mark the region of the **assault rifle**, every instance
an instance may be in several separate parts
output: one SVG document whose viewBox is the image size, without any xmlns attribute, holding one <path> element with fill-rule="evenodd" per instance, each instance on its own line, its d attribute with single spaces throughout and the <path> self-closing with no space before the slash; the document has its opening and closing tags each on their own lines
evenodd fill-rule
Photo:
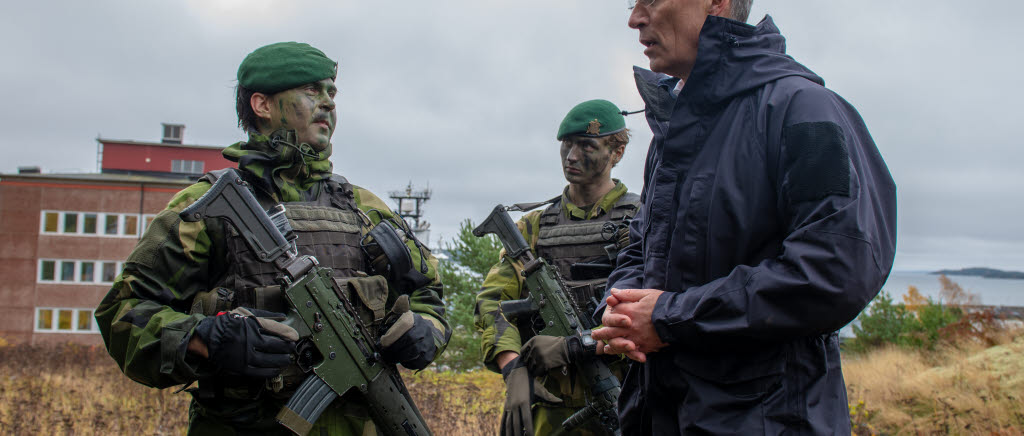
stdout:
<svg viewBox="0 0 1024 436">
<path fill-rule="evenodd" d="M 300 331 L 301 341 L 309 341 L 320 354 L 319 361 L 311 363 L 312 374 L 304 380 L 277 416 L 277 421 L 299 435 L 307 434 L 320 415 L 335 398 L 357 388 L 366 398 L 373 420 L 384 434 L 414 436 L 431 434 L 422 416 L 416 407 L 395 367 L 381 359 L 376 339 L 361 321 L 346 294 L 333 280 L 330 268 L 320 267 L 314 256 L 298 255 L 294 242 L 296 238 L 280 204 L 276 205 L 268 212 L 261 207 L 239 174 L 233 169 L 224 173 L 200 199 L 179 214 L 183 221 L 193 222 L 208 218 L 223 218 L 234 228 L 263 262 L 273 263 L 280 272 L 278 280 L 291 307 L 285 323 Z"/>
<path fill-rule="evenodd" d="M 504 206 L 498 204 L 481 224 L 472 231 L 477 238 L 492 233 L 496 234 L 506 250 L 506 257 L 523 262 L 523 276 L 528 295 L 525 299 L 500 302 L 500 310 L 507 319 L 515 319 L 519 325 L 524 325 L 523 320 L 529 321 L 536 334 L 563 337 L 568 341 L 577 343 L 569 349 L 579 349 L 573 363 L 583 377 L 588 388 L 587 406 L 576 412 L 561 424 L 568 432 L 594 418 L 616 435 L 620 434 L 616 408 L 616 402 L 620 392 L 620 382 L 611 372 L 605 362 L 595 357 L 596 342 L 591 336 L 591 330 L 596 326 L 589 315 L 574 306 L 557 271 L 541 258 L 535 257 Z"/>
</svg>

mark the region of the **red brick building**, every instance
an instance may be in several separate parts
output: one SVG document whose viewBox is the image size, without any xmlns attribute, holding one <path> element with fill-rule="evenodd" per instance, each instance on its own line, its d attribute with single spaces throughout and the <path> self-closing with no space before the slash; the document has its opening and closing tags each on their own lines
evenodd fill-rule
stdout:
<svg viewBox="0 0 1024 436">
<path fill-rule="evenodd" d="M 51 343 L 55 342 L 102 343 L 92 313 L 110 287 L 130 252 L 155 214 L 164 208 L 173 194 L 187 186 L 203 173 L 234 165 L 221 156 L 222 147 L 181 144 L 182 125 L 165 125 L 163 143 L 98 139 L 101 172 L 85 174 L 44 174 L 33 168 L 21 168 L 18 174 L 0 174 L 0 278 L 0 338 L 9 342 Z"/>
</svg>

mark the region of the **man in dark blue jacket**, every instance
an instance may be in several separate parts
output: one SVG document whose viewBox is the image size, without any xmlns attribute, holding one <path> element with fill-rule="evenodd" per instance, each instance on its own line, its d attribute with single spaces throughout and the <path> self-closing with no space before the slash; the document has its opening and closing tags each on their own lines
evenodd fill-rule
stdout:
<svg viewBox="0 0 1024 436">
<path fill-rule="evenodd" d="M 599 308 L 605 326 L 593 338 L 606 341 L 605 352 L 624 353 L 634 360 L 625 378 L 619 404 L 623 434 L 849 434 L 850 424 L 836 331 L 856 317 L 880 289 L 891 269 L 896 241 L 896 195 L 894 183 L 860 116 L 850 104 L 825 87 L 822 79 L 785 54 L 785 40 L 769 16 L 754 27 L 744 24 L 751 0 L 637 0 L 628 23 L 637 30 L 653 71 L 635 68 L 636 82 L 647 106 L 646 115 L 654 135 L 647 157 L 641 209 L 630 226 L 631 245 L 619 254 L 617 270 L 610 276 L 606 307 Z"/>
</svg>

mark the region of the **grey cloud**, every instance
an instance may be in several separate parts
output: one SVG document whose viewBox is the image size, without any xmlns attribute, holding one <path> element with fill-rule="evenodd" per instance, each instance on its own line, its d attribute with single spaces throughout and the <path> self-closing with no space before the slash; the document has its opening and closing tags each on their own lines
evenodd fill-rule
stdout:
<svg viewBox="0 0 1024 436">
<path fill-rule="evenodd" d="M 446 2 L 280 2 L 252 0 L 239 9 L 224 1 L 134 2 L 21 2 L 7 7 L 0 21 L 0 39 L 26 43 L 0 46 L 0 81 L 6 84 L 0 143 L 7 155 L 0 172 L 14 172 L 19 165 L 41 165 L 45 171 L 95 171 L 97 133 L 107 138 L 157 140 L 160 122 L 184 122 L 186 142 L 224 146 L 244 137 L 234 124 L 233 87 L 238 62 L 255 47 L 278 40 L 306 40 L 340 61 L 339 124 L 332 161 L 339 172 L 382 196 L 411 182 L 435 190 L 426 212 L 435 236 L 453 237 L 461 219 L 481 220 L 496 203 L 543 200 L 559 193 L 563 185 L 553 134 L 564 112 L 582 99 L 605 98 L 633 111 L 643 106 L 632 84 L 632 64 L 647 66 L 635 31 L 626 27 L 625 2 L 584 0 L 503 2 L 458 0 Z M 751 23 L 769 12 L 787 37 L 789 53 L 825 78 L 827 84 L 860 109 L 899 187 L 900 237 L 896 268 L 956 267 L 983 264 L 1024 270 L 1023 178 L 1017 168 L 1024 158 L 1018 139 L 1024 88 L 1016 84 L 1023 59 L 1017 54 L 1024 32 L 1012 19 L 1024 12 L 1024 4 L 1005 0 L 978 5 L 949 1 L 863 2 L 779 1 L 754 1 Z M 635 191 L 641 190 L 644 157 L 651 135 L 640 115 L 627 119 L 635 137 L 614 173 Z"/>
</svg>

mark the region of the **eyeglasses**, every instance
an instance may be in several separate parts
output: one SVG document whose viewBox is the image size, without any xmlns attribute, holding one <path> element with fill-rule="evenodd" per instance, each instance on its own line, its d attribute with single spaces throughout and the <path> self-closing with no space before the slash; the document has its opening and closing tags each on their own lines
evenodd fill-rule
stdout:
<svg viewBox="0 0 1024 436">
<path fill-rule="evenodd" d="M 645 7 L 649 7 L 653 5 L 656 0 L 627 0 L 627 8 L 631 10 L 635 8 L 639 4 Z"/>
</svg>

